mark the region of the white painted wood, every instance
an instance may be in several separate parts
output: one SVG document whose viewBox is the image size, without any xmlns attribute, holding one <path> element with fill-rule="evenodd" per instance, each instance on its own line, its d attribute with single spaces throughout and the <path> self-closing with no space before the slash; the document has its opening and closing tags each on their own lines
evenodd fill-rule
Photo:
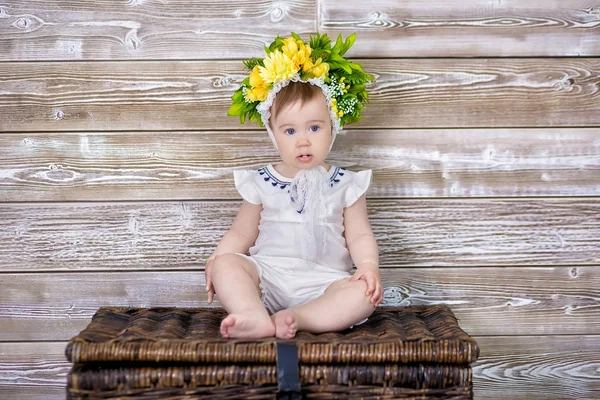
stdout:
<svg viewBox="0 0 600 400">
<path fill-rule="evenodd" d="M 448 304 L 460 320 L 460 326 L 470 335 L 595 334 L 600 328 L 600 267 L 568 267 L 405 268 L 383 269 L 381 273 L 386 292 L 385 305 L 409 305 Z M 37 273 L 0 274 L 0 305 L 0 323 L 3 328 L 0 332 L 0 341 L 29 340 L 65 340 L 74 336 L 87 325 L 97 309 L 102 306 L 124 306 L 141 307 L 164 306 L 192 307 L 207 306 L 204 288 L 204 272 L 199 270 L 169 272 L 165 271 L 64 273 L 41 274 Z"/>
<path fill-rule="evenodd" d="M 87 59 L 104 60 L 127 59 L 193 59 L 244 58 L 254 57 L 280 33 L 294 31 L 307 35 L 317 29 L 317 0 L 310 0 L 249 2 L 241 0 L 213 1 L 209 0 L 179 0 L 159 1 L 137 0 L 97 0 L 92 2 L 80 0 L 57 1 L 21 0 L 5 0 L 0 6 L 0 50 L 0 60 L 74 60 Z"/>
<path fill-rule="evenodd" d="M 227 117 L 232 95 L 247 75 L 241 61 L 220 60 L 194 62 L 174 61 L 125 63 L 121 62 L 104 62 L 0 63 L 0 76 L 5 77 L 0 95 L 0 132 L 62 131 L 189 130 L 240 129 L 239 118 Z M 600 59 L 596 58 L 530 58 L 466 59 L 433 58 L 429 59 L 384 59 L 364 60 L 363 67 L 376 78 L 368 88 L 371 104 L 363 111 L 364 119 L 351 127 L 364 129 L 381 128 L 413 128 L 536 127 L 583 127 L 600 125 L 600 106 L 597 83 L 600 76 Z M 242 128 L 251 129 L 257 126 L 249 123 Z"/>
<path fill-rule="evenodd" d="M 0 154 L 0 201 L 11 202 L 27 201 L 134 200 L 170 200 L 239 199 L 232 180 L 232 169 L 257 169 L 267 164 L 281 161 L 265 131 L 201 131 L 197 132 L 177 132 L 37 133 L 3 134 Z M 330 163 L 353 170 L 374 169 L 374 178 L 368 193 L 369 198 L 384 197 L 445 197 L 596 196 L 600 195 L 600 128 L 546 128 L 530 129 L 349 130 L 339 135 L 328 159 Z"/>
<path fill-rule="evenodd" d="M 381 267 L 415 266 L 599 265 L 600 261 L 600 203 L 597 198 L 560 199 L 484 199 L 368 200 L 370 222 L 378 242 Z M 35 271 L 181 269 L 199 268 L 215 249 L 222 236 L 230 227 L 240 205 L 239 201 L 203 201 L 199 202 L 155 202 L 0 204 L 0 263 L 3 271 Z"/>
<path fill-rule="evenodd" d="M 319 30 L 335 35 L 341 32 L 344 36 L 356 31 L 358 39 L 350 54 L 376 58 L 391 57 L 505 57 L 526 56 L 531 57 L 566 56 L 600 56 L 600 43 L 597 39 L 600 26 L 598 17 L 600 6 L 584 0 L 545 1 L 541 0 L 447 0 L 434 2 L 415 0 L 380 0 L 373 2 L 357 0 L 338 1 L 334 0 L 320 0 Z"/>
</svg>

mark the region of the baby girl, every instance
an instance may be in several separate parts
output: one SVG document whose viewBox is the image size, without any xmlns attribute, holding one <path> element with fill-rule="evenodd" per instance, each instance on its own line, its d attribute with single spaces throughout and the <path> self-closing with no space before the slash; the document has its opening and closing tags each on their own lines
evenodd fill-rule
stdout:
<svg viewBox="0 0 600 400">
<path fill-rule="evenodd" d="M 344 42 L 340 36 L 333 47 L 327 35 L 311 37 L 310 46 L 294 34 L 288 39 L 277 38 L 269 48 L 265 59 L 252 59 L 244 63 L 252 72 L 234 95 L 230 115 L 239 115 L 242 121 L 247 117 L 264 125 L 281 157 L 281 162 L 252 171 L 234 170 L 235 186 L 244 200 L 231 228 L 224 236 L 206 265 L 206 288 L 210 304 L 215 293 L 229 315 L 221 322 L 221 334 L 227 338 L 257 338 L 275 336 L 282 339 L 292 339 L 298 330 L 316 333 L 342 330 L 365 321 L 382 300 L 383 290 L 379 273 L 378 249 L 368 220 L 365 196 L 371 181 L 371 171 L 353 172 L 327 164 L 326 159 L 337 134 L 344 124 L 356 121 L 367 100 L 364 84 L 372 79 L 359 65 L 348 61 L 342 56 L 354 43 L 354 34 Z M 350 275 L 354 263 L 356 271 Z"/>
</svg>

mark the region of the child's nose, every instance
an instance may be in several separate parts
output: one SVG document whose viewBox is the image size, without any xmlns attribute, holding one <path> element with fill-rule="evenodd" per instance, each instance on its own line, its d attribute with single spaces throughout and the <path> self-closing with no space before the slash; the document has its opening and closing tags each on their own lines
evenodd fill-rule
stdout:
<svg viewBox="0 0 600 400">
<path fill-rule="evenodd" d="M 307 134 L 299 134 L 297 137 L 297 147 L 303 147 L 310 146 L 311 144 L 309 137 Z"/>
</svg>

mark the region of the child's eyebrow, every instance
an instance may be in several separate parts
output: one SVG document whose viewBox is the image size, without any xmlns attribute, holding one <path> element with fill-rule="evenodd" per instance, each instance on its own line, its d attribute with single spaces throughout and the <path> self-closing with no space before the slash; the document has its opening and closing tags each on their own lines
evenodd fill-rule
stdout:
<svg viewBox="0 0 600 400">
<path fill-rule="evenodd" d="M 278 126 L 278 129 L 281 129 L 288 126 L 294 126 L 294 124 L 292 123 L 285 123 Z M 325 121 L 320 119 L 314 119 L 307 122 L 310 123 L 319 122 L 323 124 L 325 123 Z"/>
</svg>

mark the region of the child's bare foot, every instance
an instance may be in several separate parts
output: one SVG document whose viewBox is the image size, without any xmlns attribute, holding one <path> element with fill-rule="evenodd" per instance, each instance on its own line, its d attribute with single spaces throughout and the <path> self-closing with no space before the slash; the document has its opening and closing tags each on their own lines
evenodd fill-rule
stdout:
<svg viewBox="0 0 600 400">
<path fill-rule="evenodd" d="M 275 327 L 269 316 L 265 313 L 252 313 L 248 314 L 229 314 L 222 322 L 220 328 L 221 335 L 226 338 L 256 338 L 273 337 L 275 334 Z"/>
<path fill-rule="evenodd" d="M 296 317 L 294 313 L 290 310 L 283 310 L 278 312 L 271 316 L 271 318 L 275 327 L 275 336 L 280 339 L 290 339 L 294 337 L 297 331 L 297 326 Z"/>
</svg>

